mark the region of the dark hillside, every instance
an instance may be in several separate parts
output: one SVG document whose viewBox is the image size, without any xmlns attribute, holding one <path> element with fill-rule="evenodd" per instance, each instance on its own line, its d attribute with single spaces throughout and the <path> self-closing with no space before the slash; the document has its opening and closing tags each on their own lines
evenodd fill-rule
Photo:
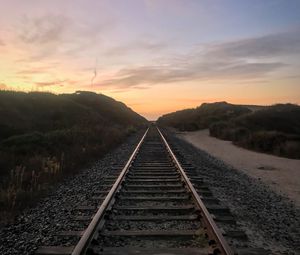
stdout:
<svg viewBox="0 0 300 255">
<path fill-rule="evenodd" d="M 216 122 L 210 126 L 210 133 L 211 135 L 222 139 L 229 140 L 240 146 L 258 151 L 265 152 L 281 156 L 293 158 L 300 158 L 300 106 L 289 104 L 279 104 L 267 107 L 266 107 L 261 110 L 255 111 L 249 114 L 244 115 L 227 122 Z"/>
<path fill-rule="evenodd" d="M 99 157 L 118 144 L 127 136 L 147 123 L 146 119 L 134 112 L 124 104 L 106 96 L 90 92 L 77 92 L 73 94 L 56 95 L 49 93 L 33 92 L 29 93 L 6 91 L 0 91 L 0 202 L 0 210 L 16 210 L 22 207 L 35 198 L 52 183 L 75 172 L 83 166 Z"/>
<path fill-rule="evenodd" d="M 104 95 L 87 92 L 77 92 L 73 94 L 68 94 L 56 95 L 48 93 L 33 92 L 29 93 L 2 91 L 0 93 L 0 139 L 6 138 L 12 135 L 21 134 L 34 131 L 39 131 L 44 132 L 64 128 L 68 128 L 77 125 L 83 125 L 87 122 L 108 123 L 115 125 L 137 125 L 146 120 L 134 112 L 124 104 Z"/>
<path fill-rule="evenodd" d="M 115 100 L 107 96 L 100 94 L 96 94 L 92 92 L 87 92 L 79 91 L 74 94 L 64 94 L 60 96 L 63 98 L 67 98 L 94 111 L 103 117 L 103 118 L 112 123 L 122 125 L 137 125 L 146 120 L 139 115 L 134 112 L 123 103 Z"/>
<path fill-rule="evenodd" d="M 211 124 L 217 121 L 226 121 L 238 116 L 251 112 L 248 108 L 241 106 L 225 103 L 227 102 L 219 102 L 215 103 L 205 103 L 198 107 L 194 109 L 189 109 L 175 112 L 164 115 L 157 120 L 160 125 L 171 126 L 177 128 L 182 131 L 190 131 L 208 128 Z"/>
<path fill-rule="evenodd" d="M 184 110 L 164 115 L 157 120 L 160 125 L 173 127 L 183 131 L 190 131 L 209 128 L 210 135 L 221 139 L 233 141 L 237 145 L 254 150 L 292 158 L 300 158 L 300 106 L 291 104 L 279 104 L 271 106 L 248 106 L 234 105 L 223 102 L 218 103 L 204 104 L 194 109 Z"/>
<path fill-rule="evenodd" d="M 255 131 L 263 129 L 267 131 L 274 131 L 286 133 L 291 134 L 295 134 L 300 135 L 300 106 L 291 104 L 278 104 L 272 106 L 266 107 L 261 110 L 256 111 L 251 114 L 246 115 L 236 119 L 236 125 L 237 125 L 249 128 L 251 130 Z"/>
</svg>

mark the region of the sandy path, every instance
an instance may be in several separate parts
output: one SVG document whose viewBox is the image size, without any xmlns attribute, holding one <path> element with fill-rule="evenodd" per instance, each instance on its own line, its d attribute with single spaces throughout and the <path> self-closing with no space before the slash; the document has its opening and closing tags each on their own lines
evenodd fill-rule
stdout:
<svg viewBox="0 0 300 255">
<path fill-rule="evenodd" d="M 255 178 L 260 178 L 263 182 L 267 184 L 275 191 L 288 197 L 295 202 L 296 205 L 300 206 L 300 160 L 296 160 L 278 157 L 266 154 L 251 151 L 235 146 L 229 141 L 225 141 L 209 136 L 209 130 L 200 130 L 202 131 L 180 133 L 177 135 L 197 147 L 222 160 L 226 163 L 243 172 Z"/>
</svg>

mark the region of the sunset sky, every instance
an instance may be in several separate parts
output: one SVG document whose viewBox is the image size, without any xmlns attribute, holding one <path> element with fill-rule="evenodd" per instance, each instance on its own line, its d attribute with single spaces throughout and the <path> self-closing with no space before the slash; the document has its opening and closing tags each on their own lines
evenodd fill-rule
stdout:
<svg viewBox="0 0 300 255">
<path fill-rule="evenodd" d="M 164 113 L 197 106 L 204 102 L 225 101 L 242 104 L 270 104 L 282 102 L 300 103 L 300 0 L 294 0 L 0 0 L 0 89 L 11 89 L 25 91 L 49 91 L 54 93 L 73 92 L 77 90 L 90 90 L 110 96 L 125 103 L 139 113 L 150 119 L 154 119 Z"/>
</svg>

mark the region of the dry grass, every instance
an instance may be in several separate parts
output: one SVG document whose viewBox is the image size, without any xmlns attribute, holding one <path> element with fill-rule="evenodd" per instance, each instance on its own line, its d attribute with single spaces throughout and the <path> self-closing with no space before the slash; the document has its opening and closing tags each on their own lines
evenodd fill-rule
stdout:
<svg viewBox="0 0 300 255">
<path fill-rule="evenodd" d="M 41 167 L 39 171 L 32 169 L 26 169 L 26 166 L 19 165 L 14 168 L 10 171 L 10 175 L 8 180 L 8 184 L 0 190 L 0 196 L 1 214 L 4 218 L 1 217 L 4 222 L 12 220 L 16 212 L 21 209 L 32 204 L 40 197 L 50 184 L 55 182 L 60 179 L 63 164 L 54 157 L 46 157 L 41 159 Z"/>
</svg>

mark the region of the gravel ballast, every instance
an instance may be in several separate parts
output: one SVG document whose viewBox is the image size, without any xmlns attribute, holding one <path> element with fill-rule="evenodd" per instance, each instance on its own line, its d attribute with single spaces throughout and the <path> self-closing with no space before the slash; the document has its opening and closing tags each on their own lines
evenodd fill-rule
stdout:
<svg viewBox="0 0 300 255">
<path fill-rule="evenodd" d="M 197 170 L 205 179 L 216 198 L 220 199 L 223 204 L 229 207 L 231 211 L 247 234 L 253 246 L 260 247 L 271 250 L 275 254 L 300 254 L 299 247 L 300 249 L 300 209 L 287 198 L 277 194 L 259 180 L 250 177 L 226 164 L 220 160 L 197 148 L 185 141 L 179 138 L 172 132 L 168 132 L 168 141 L 178 148 L 188 163 L 194 164 Z"/>
<path fill-rule="evenodd" d="M 246 175 L 184 141 L 169 133 L 168 140 L 178 148 L 187 161 L 197 167 L 197 171 L 204 177 L 215 197 L 221 200 L 222 204 L 228 206 L 248 236 L 253 247 L 261 247 L 272 250 L 272 254 L 297 254 L 297 247 L 300 248 L 299 233 L 300 210 L 287 199 L 273 192 L 261 182 Z M 77 229 L 73 219 L 76 206 L 86 204 L 87 197 L 91 197 L 95 191 L 99 191 L 106 177 L 113 173 L 113 166 L 124 165 L 141 137 L 143 131 L 129 138 L 124 143 L 88 168 L 83 170 L 78 174 L 67 179 L 54 187 L 49 195 L 43 199 L 33 208 L 26 210 L 16 219 L 16 223 L 0 228 L 0 254 L 6 255 L 17 254 L 33 254 L 38 246 L 61 245 L 61 240 L 55 236 L 60 231 Z M 69 239 L 71 245 L 73 240 Z"/>
<path fill-rule="evenodd" d="M 35 207 L 26 210 L 16 219 L 15 223 L 5 226 L 0 229 L 0 255 L 33 254 L 36 249 L 40 246 L 55 245 L 59 245 L 59 239 L 55 236 L 58 232 L 68 230 L 74 230 L 74 221 L 72 220 L 76 206 L 85 204 L 86 198 L 92 196 L 94 191 L 101 189 L 101 185 L 106 177 L 113 171 L 112 167 L 118 165 L 124 165 L 128 159 L 143 134 L 143 130 L 130 137 L 122 144 L 99 160 L 94 163 L 91 167 L 84 169 L 78 174 L 72 177 L 68 177 L 62 182 L 53 187 L 49 195 L 41 200 Z"/>
</svg>

